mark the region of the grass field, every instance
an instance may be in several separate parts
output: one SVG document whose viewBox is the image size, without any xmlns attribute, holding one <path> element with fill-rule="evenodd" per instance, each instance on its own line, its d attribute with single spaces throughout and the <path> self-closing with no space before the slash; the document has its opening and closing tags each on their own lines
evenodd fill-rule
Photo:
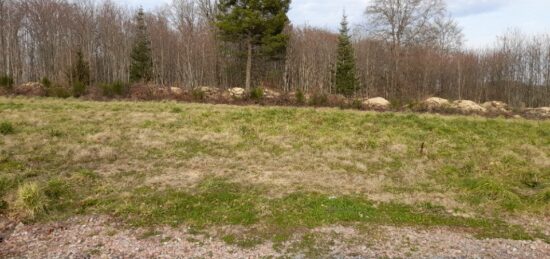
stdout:
<svg viewBox="0 0 550 259">
<path fill-rule="evenodd" d="M 105 214 L 119 218 L 131 226 L 186 225 L 198 230 L 233 225 L 241 231 L 219 237 L 227 243 L 250 247 L 265 241 L 283 242 L 296 232 L 322 226 L 342 225 L 360 228 L 382 225 L 428 228 L 445 227 L 473 233 L 479 237 L 550 240 L 545 232 L 550 215 L 550 121 L 532 121 L 520 119 L 492 119 L 473 117 L 361 112 L 332 109 L 247 107 L 159 102 L 150 103 L 116 102 L 89 102 L 77 100 L 9 98 L 0 97 L 0 209 L 3 214 L 30 222 L 63 220 L 76 215 Z"/>
</svg>

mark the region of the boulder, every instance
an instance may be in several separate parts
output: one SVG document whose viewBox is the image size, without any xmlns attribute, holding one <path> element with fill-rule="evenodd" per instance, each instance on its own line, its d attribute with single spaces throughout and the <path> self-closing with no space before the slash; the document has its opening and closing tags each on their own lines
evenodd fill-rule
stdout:
<svg viewBox="0 0 550 259">
<path fill-rule="evenodd" d="M 428 111 L 437 111 L 442 110 L 451 106 L 451 103 L 446 99 L 441 98 L 437 97 L 432 97 L 427 99 L 422 102 L 422 108 Z"/>
<path fill-rule="evenodd" d="M 231 97 L 238 99 L 243 99 L 245 96 L 246 90 L 242 88 L 236 87 L 228 89 L 228 91 Z"/>
<path fill-rule="evenodd" d="M 46 96 L 47 94 L 47 90 L 43 84 L 36 82 L 30 82 L 23 84 L 19 85 L 14 88 L 14 93 L 18 95 L 33 96 Z"/>
<path fill-rule="evenodd" d="M 363 101 L 363 108 L 367 109 L 380 110 L 388 110 L 390 107 L 391 103 L 387 100 L 381 97 L 378 97 L 369 99 Z"/>
<path fill-rule="evenodd" d="M 218 88 L 205 86 L 202 86 L 197 89 L 203 94 L 205 98 L 210 98 L 217 97 L 220 91 Z"/>
<path fill-rule="evenodd" d="M 487 112 L 487 109 L 480 105 L 475 102 L 468 100 L 460 100 L 453 102 L 452 107 L 452 108 L 462 113 L 483 113 Z"/>
<path fill-rule="evenodd" d="M 264 88 L 263 90 L 264 98 L 267 99 L 277 99 L 281 97 L 281 94 L 278 92 L 270 89 Z"/>
<path fill-rule="evenodd" d="M 170 90 L 173 95 L 175 95 L 179 96 L 184 95 L 184 90 L 182 88 L 176 87 L 170 87 Z"/>
<path fill-rule="evenodd" d="M 503 102 L 499 101 L 489 101 L 491 102 L 486 102 L 481 105 L 490 112 L 502 113 L 506 113 L 510 112 L 510 110 L 507 104 Z"/>
</svg>

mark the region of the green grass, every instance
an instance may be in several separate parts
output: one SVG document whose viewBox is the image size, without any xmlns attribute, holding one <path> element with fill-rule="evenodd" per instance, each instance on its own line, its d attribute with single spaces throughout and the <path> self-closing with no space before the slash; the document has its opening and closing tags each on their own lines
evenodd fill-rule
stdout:
<svg viewBox="0 0 550 259">
<path fill-rule="evenodd" d="M 266 240 L 279 243 L 289 239 L 294 233 L 331 225 L 368 226 L 409 226 L 422 228 L 441 227 L 469 231 L 479 237 L 496 237 L 516 239 L 548 238 L 535 228 L 506 223 L 511 219 L 535 218 L 543 221 L 550 216 L 550 121 L 508 120 L 473 117 L 361 112 L 332 109 L 217 106 L 168 102 L 88 102 L 76 100 L 9 98 L 0 97 L 0 115 L 13 129 L 0 137 L 0 211 L 30 221 L 47 221 L 65 219 L 74 215 L 109 214 L 125 220 L 128 224 L 147 228 L 162 225 L 187 225 L 197 229 L 238 225 L 246 229 L 241 233 L 223 233 L 220 238 L 233 245 L 252 247 Z M 307 232 L 302 246 L 307 247 L 316 241 Z M 24 203 L 22 187 L 32 196 Z"/>
</svg>

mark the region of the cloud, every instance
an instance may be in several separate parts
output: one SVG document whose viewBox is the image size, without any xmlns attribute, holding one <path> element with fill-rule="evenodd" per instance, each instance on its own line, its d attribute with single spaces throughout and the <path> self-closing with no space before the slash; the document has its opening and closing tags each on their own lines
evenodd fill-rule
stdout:
<svg viewBox="0 0 550 259">
<path fill-rule="evenodd" d="M 459 17 L 463 17 L 470 16 L 487 13 L 494 12 L 509 4 L 512 1 L 508 0 L 447 0 L 448 6 L 450 11 L 454 16 Z"/>
</svg>

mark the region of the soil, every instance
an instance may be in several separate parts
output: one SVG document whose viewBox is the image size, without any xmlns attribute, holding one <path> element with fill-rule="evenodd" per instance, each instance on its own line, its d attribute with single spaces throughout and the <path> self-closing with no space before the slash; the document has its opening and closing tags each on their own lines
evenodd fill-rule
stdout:
<svg viewBox="0 0 550 259">
<path fill-rule="evenodd" d="M 317 238 L 315 245 L 297 246 L 302 238 L 298 236 L 281 247 L 275 246 L 268 241 L 250 248 L 244 248 L 228 244 L 208 233 L 198 233 L 192 229 L 185 227 L 172 228 L 162 227 L 153 229 L 134 228 L 126 226 L 112 218 L 103 216 L 74 217 L 67 221 L 26 225 L 0 218 L 0 258 L 22 257 L 33 258 L 169 258 L 177 257 L 192 258 L 252 258 L 288 256 L 297 258 L 312 257 L 346 258 L 399 257 L 492 258 L 550 258 L 550 245 L 542 241 L 522 241 L 498 239 L 489 239 L 479 240 L 467 233 L 444 228 L 424 229 L 382 226 L 367 230 L 358 230 L 352 227 L 334 226 L 310 230 Z"/>
</svg>

